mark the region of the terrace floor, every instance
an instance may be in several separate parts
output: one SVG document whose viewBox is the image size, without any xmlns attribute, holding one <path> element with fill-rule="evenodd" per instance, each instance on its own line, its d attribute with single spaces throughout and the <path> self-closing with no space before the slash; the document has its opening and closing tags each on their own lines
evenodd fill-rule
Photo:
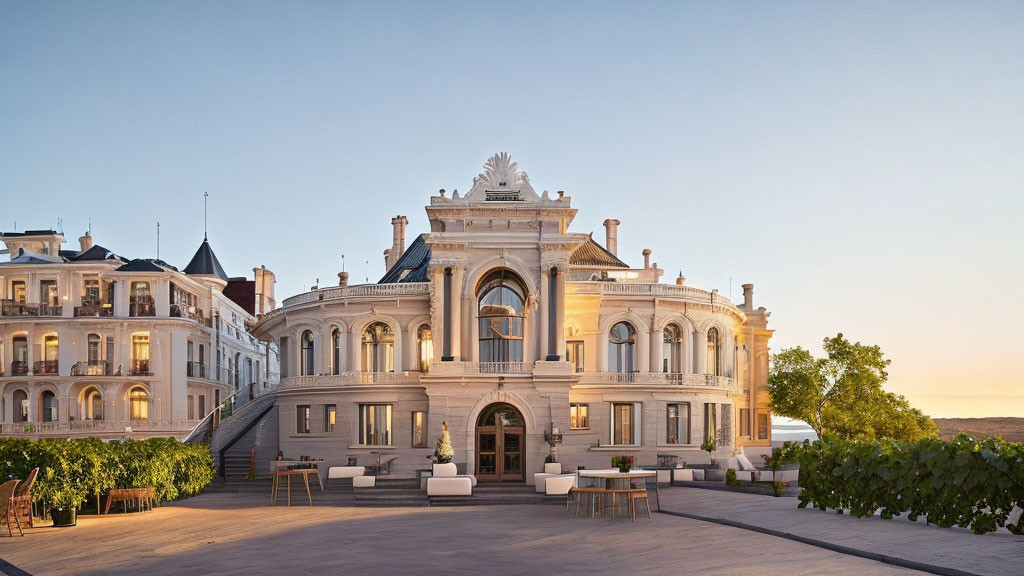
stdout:
<svg viewBox="0 0 1024 576">
<path fill-rule="evenodd" d="M 912 574 L 916 571 L 747 529 L 665 514 L 654 514 L 653 522 L 581 518 L 568 517 L 559 505 L 464 506 L 456 507 L 365 507 L 328 505 L 314 494 L 315 506 L 270 507 L 264 493 L 208 493 L 143 513 L 80 517 L 76 528 L 38 528 L 27 530 L 25 538 L 0 536 L 0 558 L 33 575 L 210 574 L 281 574 L 303 570 L 315 573 L 409 573 L 598 574 L 621 571 L 655 574 Z M 966 573 L 1018 574 L 1024 563 L 1024 538 L 1001 534 L 977 536 L 957 530 L 944 530 L 902 521 L 864 520 L 796 508 L 794 500 L 689 488 L 668 488 L 660 491 L 664 509 L 721 516 L 722 512 L 788 532 L 803 530 L 853 546 L 868 545 L 960 556 Z M 956 550 L 949 548 L 951 542 L 963 542 Z"/>
</svg>

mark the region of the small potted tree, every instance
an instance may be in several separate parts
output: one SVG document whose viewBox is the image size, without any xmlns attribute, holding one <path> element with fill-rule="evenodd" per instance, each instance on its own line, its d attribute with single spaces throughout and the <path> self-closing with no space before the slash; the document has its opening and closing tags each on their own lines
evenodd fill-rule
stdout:
<svg viewBox="0 0 1024 576">
<path fill-rule="evenodd" d="M 454 456 L 454 450 L 452 446 L 448 427 L 445 421 L 442 424 L 442 432 L 437 440 L 434 453 L 432 457 L 434 463 L 450 463 Z"/>
<path fill-rule="evenodd" d="M 77 522 L 77 510 L 85 501 L 89 493 L 89 458 L 77 447 L 81 445 L 65 440 L 42 441 L 40 448 L 43 456 L 38 493 L 39 499 L 45 502 L 48 508 L 55 527 L 75 526 Z"/>
</svg>

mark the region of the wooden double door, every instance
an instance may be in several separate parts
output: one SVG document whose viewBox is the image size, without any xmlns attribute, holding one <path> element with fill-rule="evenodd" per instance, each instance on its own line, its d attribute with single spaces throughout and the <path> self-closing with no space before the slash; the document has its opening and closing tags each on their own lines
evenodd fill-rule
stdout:
<svg viewBox="0 0 1024 576">
<path fill-rule="evenodd" d="M 522 416 L 516 408 L 508 404 L 498 403 L 486 407 L 478 419 L 476 430 L 476 478 L 482 482 L 525 482 L 525 426 Z"/>
</svg>

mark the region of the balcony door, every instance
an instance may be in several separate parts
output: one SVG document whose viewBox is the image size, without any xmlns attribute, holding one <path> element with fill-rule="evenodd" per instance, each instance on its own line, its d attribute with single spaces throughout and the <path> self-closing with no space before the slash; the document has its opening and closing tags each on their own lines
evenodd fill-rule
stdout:
<svg viewBox="0 0 1024 576">
<path fill-rule="evenodd" d="M 478 419 L 476 429 L 476 477 L 481 482 L 525 482 L 525 425 L 521 414 L 512 404 L 496 403 L 486 407 Z"/>
</svg>

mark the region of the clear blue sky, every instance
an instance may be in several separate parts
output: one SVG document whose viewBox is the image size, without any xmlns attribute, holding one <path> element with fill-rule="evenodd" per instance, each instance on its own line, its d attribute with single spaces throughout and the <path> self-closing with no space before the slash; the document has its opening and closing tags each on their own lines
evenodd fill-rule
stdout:
<svg viewBox="0 0 1024 576">
<path fill-rule="evenodd" d="M 243 275 L 262 263 L 277 273 L 279 299 L 315 283 L 335 284 L 343 253 L 353 278 L 380 278 L 394 214 L 409 216 L 409 237 L 426 230 L 423 207 L 439 188 L 467 190 L 487 156 L 507 150 L 540 190 L 566 190 L 580 212 L 573 228 L 603 238 L 602 220 L 620 218 L 620 254 L 637 266 L 646 247 L 671 279 L 681 268 L 693 285 L 739 294 L 739 283 L 755 282 L 757 303 L 773 310 L 774 349 L 801 344 L 818 352 L 822 337 L 842 331 L 853 339 L 881 345 L 893 362 L 889 386 L 934 415 L 1024 415 L 1020 336 L 1024 263 L 1019 222 L 1024 209 L 1024 2 L 581 3 L 105 2 L 4 2 L 0 5 L 0 230 L 50 227 L 61 217 L 68 238 L 77 238 L 91 218 L 96 242 L 129 257 L 154 257 L 156 221 L 161 222 L 163 259 L 183 267 L 202 239 L 202 192 L 210 192 L 210 240 L 230 275 Z"/>
</svg>

